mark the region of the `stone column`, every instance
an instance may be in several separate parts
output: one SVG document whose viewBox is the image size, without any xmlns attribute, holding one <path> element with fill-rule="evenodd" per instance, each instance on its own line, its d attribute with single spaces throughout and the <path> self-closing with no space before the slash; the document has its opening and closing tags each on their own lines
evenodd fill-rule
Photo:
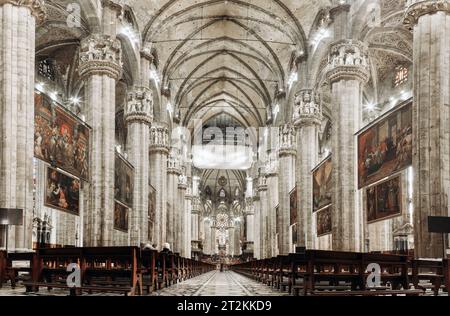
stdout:
<svg viewBox="0 0 450 316">
<path fill-rule="evenodd" d="M 181 174 L 178 180 L 178 201 L 175 215 L 176 231 L 176 236 L 175 240 L 177 245 L 178 251 L 182 257 L 187 257 L 186 250 L 186 224 L 185 226 L 186 220 L 185 199 L 187 188 L 187 179 L 185 175 Z"/>
<path fill-rule="evenodd" d="M 124 112 L 125 120 L 128 124 L 127 143 L 127 150 L 130 163 L 134 166 L 135 170 L 134 176 L 133 197 L 133 209 L 130 218 L 131 244 L 139 247 L 139 243 L 145 243 L 150 242 L 148 239 L 148 205 L 149 183 L 149 157 L 148 153 L 149 149 L 150 133 L 150 128 L 153 118 L 153 98 L 152 91 L 145 87 L 134 87 L 128 94 L 126 107 Z"/>
<path fill-rule="evenodd" d="M 278 203 L 278 162 L 275 168 L 271 170 L 266 174 L 267 184 L 267 201 L 266 199 L 267 206 L 267 228 L 268 236 L 267 234 L 268 244 L 268 256 L 273 257 L 277 256 L 276 233 L 276 226 L 277 222 L 276 215 L 276 207 Z"/>
<path fill-rule="evenodd" d="M 260 229 L 261 222 L 261 216 L 260 199 L 258 195 L 253 197 L 253 201 L 255 213 L 254 220 L 254 228 L 253 232 L 254 238 L 254 257 L 257 259 L 261 259 L 261 227 Z"/>
<path fill-rule="evenodd" d="M 255 242 L 254 231 L 255 227 L 254 223 L 255 219 L 255 215 L 253 201 L 253 197 L 251 196 L 247 196 L 246 199 L 245 217 L 246 225 L 246 230 L 244 233 L 246 238 L 245 239 L 245 255 L 248 257 L 253 258 L 254 256 L 254 246 Z M 252 181 L 251 178 L 250 181 Z"/>
<path fill-rule="evenodd" d="M 228 228 L 228 235 L 229 251 L 229 255 L 231 256 L 235 256 L 235 227 L 232 226 Z"/>
<path fill-rule="evenodd" d="M 327 76 L 331 85 L 333 110 L 332 150 L 333 156 L 333 191 L 332 198 L 333 202 L 332 223 L 332 244 L 333 250 L 344 251 L 359 251 L 361 247 L 361 241 L 363 237 L 360 230 L 362 217 L 362 211 L 359 205 L 357 181 L 357 143 L 355 134 L 360 127 L 362 108 L 362 93 L 364 84 L 368 81 L 369 76 L 368 61 L 368 48 L 361 42 L 354 40 L 342 40 L 331 44 L 329 62 L 327 70 Z"/>
<path fill-rule="evenodd" d="M 290 124 L 284 124 L 279 131 L 279 144 L 280 148 L 278 153 L 279 159 L 279 179 L 278 183 L 279 187 L 279 209 L 281 222 L 279 226 L 281 230 L 279 233 L 279 243 L 280 247 L 279 251 L 280 255 L 287 255 L 290 251 L 290 241 L 289 237 L 290 219 L 290 198 L 289 194 L 295 185 L 295 158 L 297 152 L 295 148 L 296 141 L 295 138 L 295 128 Z"/>
<path fill-rule="evenodd" d="M 213 254 L 212 253 L 211 230 L 212 232 L 211 223 L 209 220 L 204 220 L 206 221 L 203 221 L 205 235 L 204 236 L 203 250 L 204 254 L 209 255 Z"/>
<path fill-rule="evenodd" d="M 450 48 L 449 44 L 450 32 L 450 0 L 436 1 L 428 1 L 409 0 L 404 22 L 406 26 L 413 30 L 414 99 L 413 114 L 413 159 L 414 181 L 414 213 L 415 257 L 437 258 L 443 255 L 442 235 L 428 233 L 428 216 L 448 216 L 448 196 L 450 185 L 449 159 L 450 149 L 450 142 L 449 138 L 450 130 L 449 120 L 450 90 Z"/>
<path fill-rule="evenodd" d="M 169 151 L 169 143 L 168 130 L 166 126 L 159 124 L 154 124 L 150 130 L 150 148 L 149 152 L 150 158 L 150 182 L 156 190 L 156 202 L 155 219 L 153 231 L 153 242 L 161 247 L 162 243 L 166 242 L 167 208 L 167 163 Z"/>
<path fill-rule="evenodd" d="M 190 258 L 191 256 L 192 251 L 191 247 L 192 233 L 192 222 L 191 224 L 192 217 L 191 213 L 192 207 L 192 191 L 188 184 L 185 196 L 184 222 L 184 230 L 185 232 L 184 237 L 184 241 L 185 257 Z"/>
<path fill-rule="evenodd" d="M 192 252 L 198 252 L 200 251 L 199 246 L 200 242 L 199 233 L 199 218 L 200 212 L 199 210 L 200 206 L 200 202 L 199 197 L 193 196 L 195 197 L 192 197 L 191 220 L 191 248 Z"/>
<path fill-rule="evenodd" d="M 171 148 L 167 165 L 167 200 L 168 204 L 167 215 L 167 223 L 166 227 L 167 231 L 167 236 L 166 240 L 171 246 L 173 251 L 178 252 L 177 228 L 178 213 L 179 209 L 178 188 L 178 179 L 181 173 L 180 167 L 178 159 L 178 153 L 176 148 Z"/>
<path fill-rule="evenodd" d="M 294 103 L 293 123 L 297 130 L 297 156 L 296 173 L 298 210 L 297 217 L 298 237 L 297 235 L 298 245 L 304 246 L 310 249 L 314 248 L 313 227 L 313 184 L 311 171 L 317 165 L 319 143 L 318 138 L 322 117 L 322 111 L 318 94 L 311 89 L 303 89 L 295 96 Z"/>
<path fill-rule="evenodd" d="M 259 230 L 260 239 L 260 243 L 259 245 L 260 249 L 260 253 L 261 259 L 267 258 L 269 253 L 268 248 L 269 244 L 268 235 L 266 231 L 267 225 L 267 208 L 268 204 L 267 199 L 267 185 L 265 176 L 260 176 L 257 190 L 258 190 L 260 201 L 260 227 L 259 225 L 260 231 Z"/>
<path fill-rule="evenodd" d="M 9 227 L 9 249 L 32 249 L 33 194 L 33 167 L 34 145 L 34 101 L 35 67 L 35 34 L 36 24 L 42 22 L 45 17 L 44 11 L 44 1 L 0 0 L 0 120 L 0 208 L 18 208 L 24 210 L 24 217 L 23 226 Z"/>
<path fill-rule="evenodd" d="M 87 107 L 87 121 L 92 128 L 90 158 L 90 199 L 86 217 L 88 221 L 86 239 L 86 245 L 93 246 L 107 246 L 114 245 L 113 235 L 114 203 L 114 174 L 115 140 L 115 92 L 116 82 L 120 79 L 122 66 L 121 55 L 121 44 L 116 38 L 106 35 L 95 34 L 85 39 L 81 43 L 79 72 L 81 79 L 85 81 L 85 100 Z"/>
</svg>

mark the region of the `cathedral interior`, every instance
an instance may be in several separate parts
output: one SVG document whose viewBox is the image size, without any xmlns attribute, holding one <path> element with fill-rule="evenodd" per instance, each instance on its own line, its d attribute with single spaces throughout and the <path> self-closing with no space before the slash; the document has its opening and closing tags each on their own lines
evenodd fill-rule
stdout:
<svg viewBox="0 0 450 316">
<path fill-rule="evenodd" d="M 440 218 L 442 227 L 449 216 L 450 164 L 450 0 L 0 0 L 0 252 L 5 251 L 4 266 L 8 271 L 8 253 L 33 253 L 46 258 L 45 249 L 61 256 L 61 249 L 148 249 L 176 254 L 183 271 L 196 271 L 194 261 L 209 265 L 189 281 L 199 286 L 192 294 L 251 295 L 258 285 L 265 294 L 283 292 L 283 269 L 274 264 L 272 282 L 257 274 L 270 258 L 290 258 L 291 254 L 354 253 L 405 257 L 409 262 L 421 258 L 441 261 L 449 293 L 448 232 L 433 232 L 433 219 Z M 2 277 L 2 258 L 0 254 L 0 288 L 7 271 Z M 247 282 L 255 287 L 230 286 Z M 9 291 L 9 285 L 3 285 L 0 295 Z"/>
</svg>

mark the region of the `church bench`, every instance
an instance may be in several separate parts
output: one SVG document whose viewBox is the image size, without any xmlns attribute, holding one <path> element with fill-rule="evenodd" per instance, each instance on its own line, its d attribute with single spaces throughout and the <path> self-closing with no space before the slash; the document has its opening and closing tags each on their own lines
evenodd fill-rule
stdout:
<svg viewBox="0 0 450 316">
<path fill-rule="evenodd" d="M 69 289 L 72 295 L 79 294 L 84 291 L 93 292 L 118 292 L 128 295 L 142 294 L 141 259 L 141 253 L 138 247 L 89 247 L 85 248 L 38 249 L 37 256 L 38 263 L 36 267 L 37 271 L 33 275 L 33 279 L 29 282 L 24 282 L 27 292 L 34 291 L 38 291 L 40 287 L 47 287 L 48 291 L 54 288 Z M 75 290 L 71 289 L 65 284 L 69 273 L 65 270 L 70 263 L 76 263 L 80 267 L 81 287 Z"/>
<path fill-rule="evenodd" d="M 157 290 L 158 271 L 157 269 L 156 262 L 158 254 L 157 250 L 141 250 L 142 270 L 141 269 L 142 276 L 142 285 L 144 289 L 145 287 L 147 294 L 151 293 L 155 290 Z"/>
<path fill-rule="evenodd" d="M 445 281 L 444 262 L 446 260 L 437 260 L 415 259 L 411 259 L 411 271 L 410 278 L 411 282 L 415 288 L 423 289 L 425 290 L 429 288 L 433 291 L 434 295 L 437 296 L 441 287 L 448 291 L 448 286 Z M 431 285 L 425 285 L 420 283 L 420 281 L 426 281 Z"/>
<path fill-rule="evenodd" d="M 0 259 L 0 261 L 3 261 L 4 268 L 3 275 L 0 280 L 0 287 L 2 287 L 2 284 L 8 280 L 10 280 L 12 289 L 14 289 L 18 280 L 20 273 L 25 273 L 28 275 L 28 279 L 32 278 L 33 265 L 37 264 L 36 263 L 36 255 L 34 252 L 20 253 L 12 252 L 7 254 L 9 255 L 3 259 Z M 22 264 L 19 266 L 13 266 L 19 262 Z M 4 255 L 6 256 L 6 251 Z"/>
<path fill-rule="evenodd" d="M 424 290 L 353 290 L 351 291 L 345 290 L 343 291 L 311 291 L 310 294 L 312 296 L 318 296 L 327 297 L 340 296 L 338 297 L 345 296 L 397 296 L 401 295 L 408 296 L 420 296 L 424 295 Z"/>
</svg>

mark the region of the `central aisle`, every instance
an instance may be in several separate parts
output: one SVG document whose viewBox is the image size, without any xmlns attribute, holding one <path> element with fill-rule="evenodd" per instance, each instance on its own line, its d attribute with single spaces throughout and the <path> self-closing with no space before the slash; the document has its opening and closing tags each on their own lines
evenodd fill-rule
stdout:
<svg viewBox="0 0 450 316">
<path fill-rule="evenodd" d="M 231 271 L 220 272 L 218 271 L 213 271 L 203 275 L 175 285 L 166 289 L 153 293 L 153 295 L 162 296 L 277 296 L 286 295 L 260 283 Z"/>
</svg>

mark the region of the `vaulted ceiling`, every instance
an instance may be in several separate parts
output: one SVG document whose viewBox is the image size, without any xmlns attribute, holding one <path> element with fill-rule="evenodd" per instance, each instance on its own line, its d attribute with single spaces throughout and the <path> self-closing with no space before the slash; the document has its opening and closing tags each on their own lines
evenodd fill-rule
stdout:
<svg viewBox="0 0 450 316">
<path fill-rule="evenodd" d="M 291 0 L 167 0 L 164 1 L 134 1 L 132 5 L 139 21 L 147 21 L 143 26 L 143 40 L 151 43 L 158 53 L 163 88 L 170 88 L 171 100 L 181 113 L 182 123 L 186 124 L 189 120 L 196 118 L 205 120 L 225 110 L 245 126 L 263 126 L 268 119 L 267 113 L 276 100 L 278 91 L 285 88 L 293 58 L 306 49 L 307 34 L 319 9 L 329 1 Z"/>
</svg>

